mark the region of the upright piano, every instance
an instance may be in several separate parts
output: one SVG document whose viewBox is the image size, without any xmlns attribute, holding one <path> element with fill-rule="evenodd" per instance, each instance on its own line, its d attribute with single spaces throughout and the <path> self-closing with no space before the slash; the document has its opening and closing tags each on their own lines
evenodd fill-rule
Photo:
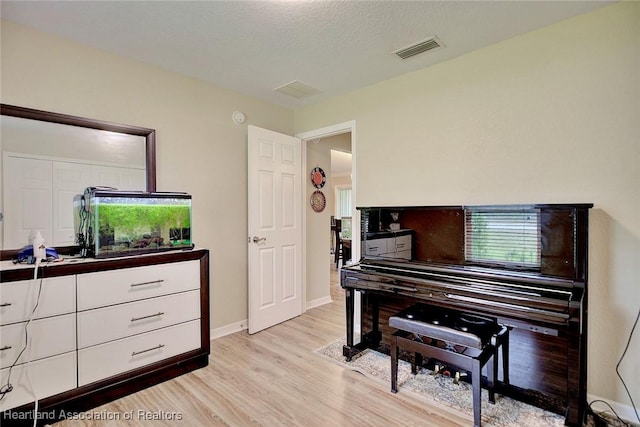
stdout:
<svg viewBox="0 0 640 427">
<path fill-rule="evenodd" d="M 346 344 L 342 352 L 349 360 L 365 348 L 388 350 L 389 336 L 388 317 L 405 307 L 418 302 L 492 317 L 512 330 L 509 354 L 510 384 L 498 383 L 499 391 L 506 395 L 564 415 L 566 425 L 582 425 L 586 402 L 587 358 L 587 331 L 588 213 L 593 204 L 535 204 L 529 205 L 383 207 L 361 207 L 361 258 L 359 263 L 341 268 L 340 278 L 346 297 Z M 357 295 L 361 296 L 360 312 L 355 313 Z M 356 314 L 360 314 L 360 326 L 356 328 Z"/>
</svg>

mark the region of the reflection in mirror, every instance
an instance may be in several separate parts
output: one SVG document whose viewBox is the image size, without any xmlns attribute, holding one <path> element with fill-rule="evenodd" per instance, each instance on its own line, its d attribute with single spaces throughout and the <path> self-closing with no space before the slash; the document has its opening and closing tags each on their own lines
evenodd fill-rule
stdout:
<svg viewBox="0 0 640 427">
<path fill-rule="evenodd" d="M 16 249 L 28 244 L 30 237 L 40 231 L 48 247 L 75 246 L 75 232 L 73 226 L 73 197 L 89 186 L 100 186 L 116 188 L 122 190 L 155 191 L 155 130 L 115 124 L 25 108 L 2 105 L 0 150 L 2 154 L 2 170 L 0 186 L 3 218 L 0 239 L 3 249 Z"/>
<path fill-rule="evenodd" d="M 103 164 L 135 168 L 145 171 L 145 138 L 140 136 L 60 124 L 7 116 L 1 116 L 0 121 L 2 128 L 2 151 L 21 154 L 31 157 L 59 158 L 81 163 Z M 146 187 L 145 178 L 143 173 L 143 191 Z"/>
<path fill-rule="evenodd" d="M 577 224 L 578 209 L 588 209 L 592 205 L 540 204 L 536 205 L 441 206 L 373 207 L 359 207 L 363 225 L 361 233 L 362 261 L 382 260 L 441 265 L 480 269 L 494 269 L 522 274 L 538 274 L 568 278 L 582 278 L 582 265 L 577 263 L 576 249 L 580 231 Z"/>
</svg>

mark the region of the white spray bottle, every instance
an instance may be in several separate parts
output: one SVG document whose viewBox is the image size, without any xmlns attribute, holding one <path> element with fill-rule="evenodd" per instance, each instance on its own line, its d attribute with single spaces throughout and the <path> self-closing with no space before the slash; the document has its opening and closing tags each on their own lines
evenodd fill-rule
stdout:
<svg viewBox="0 0 640 427">
<path fill-rule="evenodd" d="M 33 255 L 36 261 L 46 260 L 46 247 L 44 241 L 44 239 L 39 231 L 38 231 L 33 241 Z"/>
</svg>

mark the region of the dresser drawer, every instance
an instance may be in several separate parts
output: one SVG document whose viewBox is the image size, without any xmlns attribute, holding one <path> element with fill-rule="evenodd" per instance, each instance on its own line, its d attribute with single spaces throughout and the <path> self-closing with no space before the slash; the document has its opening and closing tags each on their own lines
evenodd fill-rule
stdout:
<svg viewBox="0 0 640 427">
<path fill-rule="evenodd" d="M 399 252 L 408 250 L 411 251 L 412 235 L 404 235 L 393 238 L 394 243 L 393 247 L 388 247 L 389 252 Z"/>
<path fill-rule="evenodd" d="M 200 294 L 199 289 L 185 292 L 128 303 L 80 312 L 78 314 L 78 347 L 83 348 L 133 335 L 200 318 Z"/>
<path fill-rule="evenodd" d="M 127 371 L 145 366 L 152 363 L 196 349 L 201 348 L 200 337 L 200 320 L 193 321 L 99 345 L 79 350 L 78 355 L 78 381 L 81 386 Z"/>
<path fill-rule="evenodd" d="M 4 325 L 28 320 L 38 300 L 38 294 L 40 287 L 40 279 L 0 283 L 0 325 Z M 75 312 L 75 276 L 61 276 L 63 277 L 46 278 L 42 280 L 42 286 L 38 305 L 35 312 L 34 318 L 39 318 Z"/>
<path fill-rule="evenodd" d="M 387 239 L 383 238 L 384 239 L 377 239 L 369 240 L 365 241 L 365 255 L 379 255 L 383 254 L 387 252 Z"/>
<path fill-rule="evenodd" d="M 17 362 L 22 364 L 29 359 L 33 361 L 47 357 L 76 350 L 76 328 L 75 313 L 37 320 L 33 320 L 28 327 L 28 333 L 30 344 Z M 26 321 L 0 327 L 0 368 L 4 368 L 13 364 L 25 345 L 25 329 Z"/>
<path fill-rule="evenodd" d="M 60 355 L 39 360 L 28 364 L 28 379 L 26 373 L 26 364 L 15 366 L 11 371 L 10 382 L 14 388 L 0 402 L 0 412 L 9 409 L 34 401 L 34 390 L 37 397 L 41 399 L 76 388 L 77 384 L 76 377 L 76 352 L 71 352 Z M 0 384 L 6 384 L 9 368 L 0 370 Z M 29 381 L 34 388 L 29 387 Z"/>
<path fill-rule="evenodd" d="M 395 258 L 405 259 L 410 260 L 411 258 L 411 250 L 403 250 L 405 251 L 400 251 L 392 253 L 387 254 L 384 256 Z"/>
<path fill-rule="evenodd" d="M 200 270 L 199 261 L 190 261 L 133 268 L 101 272 L 81 274 L 77 275 L 78 289 L 78 311 L 104 306 L 159 296 L 200 288 Z"/>
</svg>

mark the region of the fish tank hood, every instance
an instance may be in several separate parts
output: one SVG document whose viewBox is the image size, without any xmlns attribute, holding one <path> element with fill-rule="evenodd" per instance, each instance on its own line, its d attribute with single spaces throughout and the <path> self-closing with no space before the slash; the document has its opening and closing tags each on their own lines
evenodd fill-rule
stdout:
<svg viewBox="0 0 640 427">
<path fill-rule="evenodd" d="M 76 241 L 79 245 L 83 256 L 101 258 L 133 255 L 180 249 L 193 249 L 191 222 L 192 216 L 192 199 L 190 194 L 179 192 L 152 192 L 130 191 L 94 188 L 87 188 L 83 194 L 74 197 L 74 225 L 76 233 Z"/>
</svg>

